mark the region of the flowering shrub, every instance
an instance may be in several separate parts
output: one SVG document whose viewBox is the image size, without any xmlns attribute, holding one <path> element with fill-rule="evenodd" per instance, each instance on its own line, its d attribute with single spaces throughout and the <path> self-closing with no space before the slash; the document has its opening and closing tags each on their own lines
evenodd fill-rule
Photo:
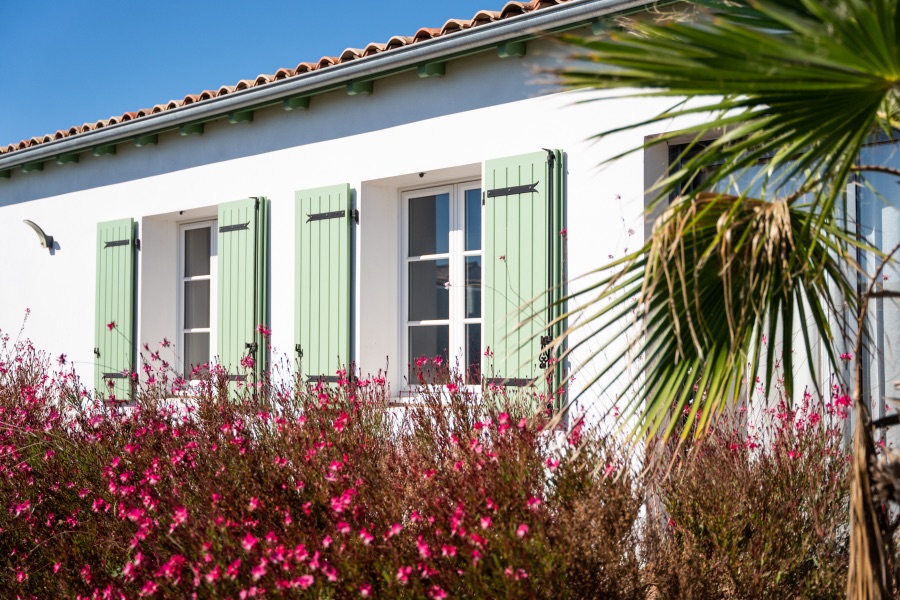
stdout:
<svg viewBox="0 0 900 600">
<path fill-rule="evenodd" d="M 545 429 L 544 417 L 505 397 L 503 390 L 486 390 L 480 399 L 444 369 L 442 383 L 425 386 L 421 399 L 406 408 L 391 407 L 383 378 L 350 379 L 341 371 L 337 384 L 298 381 L 285 386 L 237 386 L 216 369 L 207 369 L 193 399 L 174 399 L 156 369 L 143 372 L 134 403 L 106 402 L 87 394 L 62 356 L 55 362 L 26 344 L 3 340 L 0 361 L 0 588 L 9 597 L 218 597 L 243 598 L 305 595 L 317 597 L 642 597 L 636 526 L 642 499 L 633 479 L 604 477 L 595 464 L 622 465 L 601 437 L 582 432 L 576 445 Z"/>
<path fill-rule="evenodd" d="M 695 598 L 844 597 L 849 551 L 848 505 L 850 448 L 842 440 L 850 400 L 837 388 L 827 402 L 818 402 L 807 392 L 795 410 L 790 410 L 782 400 L 775 408 L 764 408 L 758 418 L 749 418 L 746 410 L 738 410 L 715 423 L 709 434 L 688 451 L 669 447 L 667 458 L 672 461 L 670 476 L 652 483 L 654 500 L 646 536 L 648 578 L 663 597 Z"/>
</svg>

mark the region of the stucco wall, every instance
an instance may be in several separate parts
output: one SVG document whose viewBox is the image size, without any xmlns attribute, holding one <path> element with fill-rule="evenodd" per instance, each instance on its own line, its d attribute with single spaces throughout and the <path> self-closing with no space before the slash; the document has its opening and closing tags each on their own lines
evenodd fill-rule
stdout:
<svg viewBox="0 0 900 600">
<path fill-rule="evenodd" d="M 412 73 L 377 81 L 374 95 L 350 97 L 340 91 L 313 98 L 310 110 L 287 112 L 278 107 L 256 112 L 253 124 L 230 125 L 223 120 L 207 124 L 204 136 L 161 135 L 157 146 L 138 148 L 122 142 L 116 155 L 98 158 L 82 153 L 80 164 L 45 164 L 43 173 L 14 173 L 10 180 L 0 180 L 0 249 L 3 292 L 0 296 L 0 330 L 16 333 L 27 308 L 32 309 L 25 332 L 37 346 L 55 354 L 66 353 L 89 382 L 92 368 L 96 223 L 131 216 L 139 222 L 141 242 L 138 276 L 138 342 L 154 346 L 164 337 L 175 338 L 176 223 L 214 215 L 217 204 L 254 195 L 271 198 L 271 320 L 274 360 L 293 358 L 293 244 L 295 190 L 349 182 L 362 220 L 355 231 L 354 357 L 365 371 L 379 370 L 389 358 L 392 388 L 400 388 L 399 315 L 399 192 L 408 188 L 479 177 L 484 160 L 557 147 L 568 152 L 567 269 L 573 290 L 591 280 L 575 278 L 643 243 L 645 156 L 639 151 L 611 165 L 599 166 L 606 158 L 642 144 L 645 135 L 659 133 L 659 128 L 632 131 L 595 141 L 589 138 L 597 132 L 645 118 L 668 106 L 665 102 L 629 99 L 577 104 L 584 96 L 550 91 L 537 69 L 555 64 L 560 49 L 549 43 L 533 42 L 525 59 L 500 59 L 492 52 L 451 62 L 444 78 L 419 79 Z M 59 242 L 52 255 L 40 247 L 22 219 L 34 220 Z M 574 391 L 600 367 L 596 362 L 575 380 Z"/>
</svg>

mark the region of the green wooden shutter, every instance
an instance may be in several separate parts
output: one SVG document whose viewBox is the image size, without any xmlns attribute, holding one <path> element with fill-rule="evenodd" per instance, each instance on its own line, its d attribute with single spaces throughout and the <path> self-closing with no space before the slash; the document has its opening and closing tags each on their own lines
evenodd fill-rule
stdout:
<svg viewBox="0 0 900 600">
<path fill-rule="evenodd" d="M 98 224 L 97 233 L 96 309 L 95 324 L 95 389 L 109 396 L 115 395 L 118 399 L 131 398 L 131 375 L 133 371 L 135 254 L 134 219 L 128 218 Z"/>
<path fill-rule="evenodd" d="M 268 226 L 267 221 L 268 203 L 266 199 L 249 198 L 218 205 L 218 255 L 217 326 L 217 360 L 229 373 L 230 379 L 240 379 L 239 374 L 245 372 L 240 363 L 248 355 L 254 359 L 256 377 L 266 369 L 267 343 L 257 329 L 258 325 L 268 326 L 267 304 L 268 272 Z"/>
<path fill-rule="evenodd" d="M 548 355 L 542 352 L 542 338 L 554 337 L 562 330 L 559 325 L 550 328 L 549 323 L 562 313 L 561 306 L 552 304 L 562 296 L 564 237 L 564 155 L 558 151 L 544 151 L 487 161 L 485 165 L 484 189 L 485 193 L 484 342 L 493 352 L 493 358 L 485 361 L 483 373 L 517 384 L 542 377 L 548 364 Z M 553 385 L 558 385 L 559 375 L 555 373 Z"/>
<path fill-rule="evenodd" d="M 296 211 L 295 278 L 296 286 L 295 339 L 302 372 L 312 379 L 323 377 L 332 379 L 337 368 L 350 365 L 350 284 L 351 228 L 352 214 L 350 188 L 348 184 L 332 186 L 296 192 Z"/>
</svg>

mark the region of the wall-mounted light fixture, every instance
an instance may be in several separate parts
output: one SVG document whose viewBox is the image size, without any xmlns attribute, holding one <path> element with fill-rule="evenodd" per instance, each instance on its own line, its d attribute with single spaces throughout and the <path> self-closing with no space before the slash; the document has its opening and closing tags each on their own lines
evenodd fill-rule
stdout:
<svg viewBox="0 0 900 600">
<path fill-rule="evenodd" d="M 46 248 L 52 251 L 54 242 L 53 236 L 48 235 L 35 223 L 29 220 L 24 220 L 24 223 L 30 227 L 37 235 L 42 248 Z"/>
</svg>

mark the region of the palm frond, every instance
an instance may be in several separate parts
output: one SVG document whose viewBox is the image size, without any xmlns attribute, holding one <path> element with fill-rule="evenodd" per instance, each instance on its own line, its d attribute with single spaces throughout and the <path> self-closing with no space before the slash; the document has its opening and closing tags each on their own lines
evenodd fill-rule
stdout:
<svg viewBox="0 0 900 600">
<path fill-rule="evenodd" d="M 681 119 L 704 122 L 648 140 L 645 145 L 668 144 L 677 137 L 692 139 L 674 167 L 654 186 L 655 208 L 672 197 L 678 198 L 663 210 L 645 247 L 599 271 L 599 280 L 567 299 L 581 302 L 580 320 L 563 335 L 600 333 L 608 340 L 580 360 L 583 364 L 610 353 L 604 368 L 584 388 L 603 380 L 601 394 L 615 386 L 636 424 L 632 434 L 674 434 L 681 425 L 671 414 L 682 414 L 701 425 L 680 430 L 701 433 L 713 414 L 749 386 L 746 378 L 763 370 L 766 390 L 771 386 L 780 360 L 786 393 L 793 389 L 795 348 L 810 355 L 817 336 L 825 340 L 832 366 L 837 366 L 829 315 L 841 309 L 837 302 L 853 304 L 857 292 L 846 267 L 858 267 L 852 258 L 857 248 L 868 249 L 843 220 L 844 192 L 865 140 L 876 131 L 892 134 L 898 111 L 897 91 L 900 87 L 900 46 L 896 0 L 743 0 L 735 2 L 700 0 L 692 19 L 634 20 L 607 39 L 565 38 L 578 52 L 572 66 L 561 73 L 564 84 L 573 89 L 605 90 L 626 89 L 631 96 L 672 97 L 674 106 L 642 122 L 617 128 L 614 132 Z M 625 342 L 611 334 L 637 325 L 639 333 Z M 585 350 L 587 337 L 566 350 L 572 357 Z M 814 361 L 806 361 L 815 379 Z"/>
</svg>

